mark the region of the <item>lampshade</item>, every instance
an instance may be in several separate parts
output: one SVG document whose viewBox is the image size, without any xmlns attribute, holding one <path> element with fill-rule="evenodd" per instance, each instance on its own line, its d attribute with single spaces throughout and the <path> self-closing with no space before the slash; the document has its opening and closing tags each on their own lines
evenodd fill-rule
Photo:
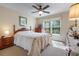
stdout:
<svg viewBox="0 0 79 59">
<path fill-rule="evenodd" d="M 79 3 L 75 3 L 77 4 L 73 4 L 70 8 L 69 15 L 69 19 L 72 20 L 78 20 L 79 18 Z"/>
<path fill-rule="evenodd" d="M 6 37 L 10 35 L 10 27 L 8 26 L 3 26 L 2 29 L 2 33 L 3 31 L 2 36 L 4 36 Z"/>
<path fill-rule="evenodd" d="M 5 37 L 6 36 L 9 35 L 9 31 L 7 30 L 5 31 L 4 32 Z"/>
</svg>

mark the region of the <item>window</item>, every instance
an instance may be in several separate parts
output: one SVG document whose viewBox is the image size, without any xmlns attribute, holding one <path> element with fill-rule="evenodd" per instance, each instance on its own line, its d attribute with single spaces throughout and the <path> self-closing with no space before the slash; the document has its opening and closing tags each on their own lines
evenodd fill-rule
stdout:
<svg viewBox="0 0 79 59">
<path fill-rule="evenodd" d="M 49 21 L 45 21 L 44 24 L 44 26 L 45 32 L 50 33 L 50 22 Z"/>
<path fill-rule="evenodd" d="M 60 34 L 60 19 L 58 18 L 54 18 L 56 19 L 53 19 L 49 21 L 43 21 L 43 27 L 45 30 L 45 32 L 55 34 Z"/>
</svg>

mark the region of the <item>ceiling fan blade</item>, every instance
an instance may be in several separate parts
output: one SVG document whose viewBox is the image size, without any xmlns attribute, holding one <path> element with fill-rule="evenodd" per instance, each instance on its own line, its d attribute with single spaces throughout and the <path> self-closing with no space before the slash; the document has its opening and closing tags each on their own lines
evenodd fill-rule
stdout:
<svg viewBox="0 0 79 59">
<path fill-rule="evenodd" d="M 31 6 L 35 8 L 35 9 L 39 10 L 40 9 L 33 5 Z"/>
<path fill-rule="evenodd" d="M 48 8 L 49 6 L 50 5 L 46 5 L 43 9 L 44 10 Z"/>
<path fill-rule="evenodd" d="M 49 13 L 51 12 L 45 11 L 42 12 L 50 14 Z"/>
<path fill-rule="evenodd" d="M 39 12 L 37 11 L 33 11 L 35 12 L 31 12 L 34 13 Z"/>
</svg>

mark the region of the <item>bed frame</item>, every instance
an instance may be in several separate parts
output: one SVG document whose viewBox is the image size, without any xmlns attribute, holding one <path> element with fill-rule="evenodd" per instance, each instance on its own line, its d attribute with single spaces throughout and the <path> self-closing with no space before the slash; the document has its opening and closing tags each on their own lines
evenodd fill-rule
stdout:
<svg viewBox="0 0 79 59">
<path fill-rule="evenodd" d="M 29 29 L 25 28 L 21 28 L 16 30 L 16 28 L 14 24 L 13 26 L 13 34 L 14 36 L 17 32 L 24 31 L 29 31 Z"/>
<path fill-rule="evenodd" d="M 16 28 L 14 24 L 13 27 L 13 36 L 17 33 L 21 31 L 26 31 L 29 30 L 25 28 L 21 28 L 16 30 Z M 14 45 L 26 51 L 28 54 L 28 50 L 25 50 L 25 49 L 20 47 L 15 44 Z"/>
</svg>

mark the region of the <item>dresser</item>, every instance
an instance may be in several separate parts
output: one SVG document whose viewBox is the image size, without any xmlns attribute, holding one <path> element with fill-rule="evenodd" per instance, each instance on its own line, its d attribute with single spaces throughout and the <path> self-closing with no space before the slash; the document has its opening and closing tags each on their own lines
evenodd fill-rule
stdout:
<svg viewBox="0 0 79 59">
<path fill-rule="evenodd" d="M 35 29 L 35 32 L 42 32 L 42 25 L 38 25 Z"/>
<path fill-rule="evenodd" d="M 14 38 L 12 37 L 6 37 L 2 36 L 0 39 L 0 49 L 2 49 L 15 45 L 13 44 Z"/>
</svg>

